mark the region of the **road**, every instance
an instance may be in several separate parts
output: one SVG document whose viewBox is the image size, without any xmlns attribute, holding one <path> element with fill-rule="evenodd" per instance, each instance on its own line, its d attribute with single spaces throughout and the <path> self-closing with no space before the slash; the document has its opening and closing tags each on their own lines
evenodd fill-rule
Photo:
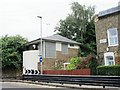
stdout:
<svg viewBox="0 0 120 90">
<path fill-rule="evenodd" d="M 57 88 L 59 87 L 47 86 L 43 85 L 31 84 L 27 83 L 15 82 L 2 82 L 2 88 Z M 0 81 L 0 83 L 1 83 L 1 82 Z"/>
<path fill-rule="evenodd" d="M 70 89 L 70 88 L 68 89 L 68 88 L 66 88 L 65 87 L 63 88 L 63 87 L 45 86 L 45 85 L 36 85 L 36 84 L 21 83 L 21 82 L 0 82 L 0 84 L 2 84 L 2 90 L 73 90 L 73 89 Z M 75 89 L 74 89 L 75 90 Z"/>
<path fill-rule="evenodd" d="M 86 88 L 82 89 L 84 88 L 80 89 L 69 88 L 61 87 L 50 86 L 42 85 L 32 84 L 17 82 L 0 82 L 1 85 L 2 83 L 2 90 L 120 90 L 118 89 L 108 89 L 99 88 L 97 89 L 98 88 L 94 89 L 96 88 L 92 89 L 94 88 L 89 89 L 91 88 Z"/>
</svg>

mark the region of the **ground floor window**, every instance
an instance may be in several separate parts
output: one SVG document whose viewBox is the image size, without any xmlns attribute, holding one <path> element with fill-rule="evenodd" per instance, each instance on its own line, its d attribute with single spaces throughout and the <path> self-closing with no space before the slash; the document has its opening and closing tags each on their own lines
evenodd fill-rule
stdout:
<svg viewBox="0 0 120 90">
<path fill-rule="evenodd" d="M 106 66 L 109 65 L 115 65 L 114 53 L 112 52 L 108 52 L 104 53 L 104 61 Z"/>
</svg>

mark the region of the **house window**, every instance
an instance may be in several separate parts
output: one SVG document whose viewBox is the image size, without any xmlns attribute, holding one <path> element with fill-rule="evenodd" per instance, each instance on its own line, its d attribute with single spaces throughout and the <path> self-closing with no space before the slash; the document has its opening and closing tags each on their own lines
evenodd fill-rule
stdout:
<svg viewBox="0 0 120 90">
<path fill-rule="evenodd" d="M 70 44 L 70 47 L 74 47 L 74 44 Z"/>
<path fill-rule="evenodd" d="M 117 46 L 118 44 L 118 33 L 117 28 L 110 28 L 112 29 L 108 29 L 107 34 L 108 32 L 108 45 L 111 46 Z"/>
<path fill-rule="evenodd" d="M 104 53 L 104 59 L 106 67 L 108 65 L 115 65 L 114 54 L 113 52 L 106 52 L 108 53 Z"/>
<path fill-rule="evenodd" d="M 62 54 L 68 54 L 68 44 L 62 44 Z"/>
<path fill-rule="evenodd" d="M 45 53 L 46 51 L 45 56 L 47 58 L 55 58 L 56 56 L 56 43 L 48 42 L 46 42 L 45 48 L 46 46 Z"/>
</svg>

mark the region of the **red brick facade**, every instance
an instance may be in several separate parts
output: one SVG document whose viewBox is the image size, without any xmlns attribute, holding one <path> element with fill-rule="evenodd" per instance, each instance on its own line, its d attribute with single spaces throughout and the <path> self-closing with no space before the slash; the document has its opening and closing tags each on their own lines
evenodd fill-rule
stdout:
<svg viewBox="0 0 120 90">
<path fill-rule="evenodd" d="M 78 55 L 78 49 L 69 48 L 68 50 L 68 54 L 62 54 L 62 52 L 60 51 L 56 51 L 56 58 L 44 58 L 43 63 L 43 70 L 50 70 L 59 69 L 63 69 L 63 63 L 68 62 L 69 62 L 69 60 L 73 57 L 79 56 Z M 40 71 L 40 64 L 38 64 L 38 68 Z"/>
</svg>

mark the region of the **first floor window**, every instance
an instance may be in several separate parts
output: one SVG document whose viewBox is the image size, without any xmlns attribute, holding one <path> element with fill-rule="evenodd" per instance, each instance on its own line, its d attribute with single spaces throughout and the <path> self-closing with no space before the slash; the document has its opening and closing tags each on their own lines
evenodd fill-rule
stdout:
<svg viewBox="0 0 120 90">
<path fill-rule="evenodd" d="M 115 65 L 114 54 L 113 52 L 106 52 L 108 53 L 104 53 L 104 59 L 106 67 L 108 65 Z"/>
<path fill-rule="evenodd" d="M 48 58 L 55 58 L 56 56 L 56 43 L 48 42 L 46 42 L 45 47 L 45 57 Z"/>
<path fill-rule="evenodd" d="M 62 54 L 68 54 L 68 44 L 66 44 L 62 43 Z"/>
<path fill-rule="evenodd" d="M 117 28 L 111 28 L 107 30 L 108 38 L 108 45 L 111 46 L 117 46 L 118 44 L 118 33 Z"/>
</svg>

